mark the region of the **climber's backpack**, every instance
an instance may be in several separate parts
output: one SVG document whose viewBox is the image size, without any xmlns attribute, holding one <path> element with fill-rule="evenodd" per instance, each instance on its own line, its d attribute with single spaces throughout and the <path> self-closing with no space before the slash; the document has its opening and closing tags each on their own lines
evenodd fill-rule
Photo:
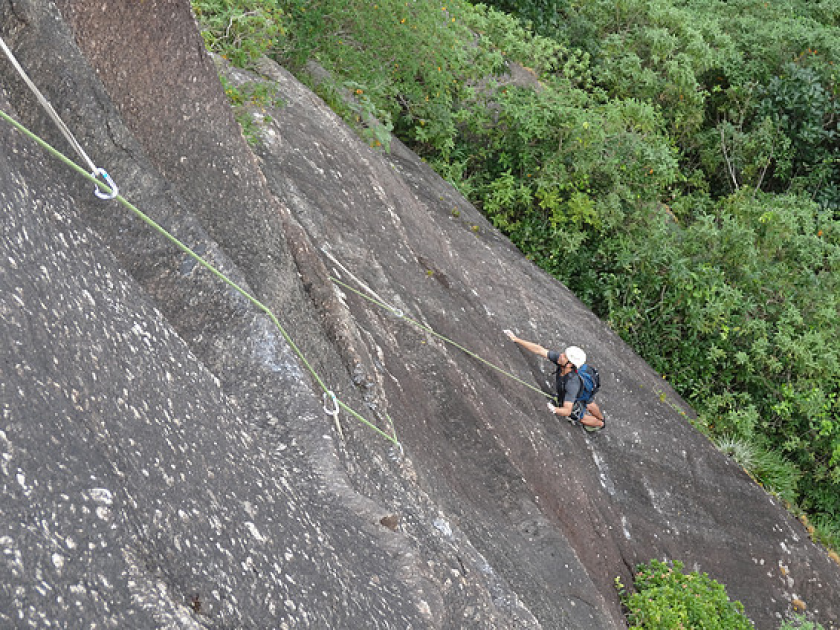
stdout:
<svg viewBox="0 0 840 630">
<path fill-rule="evenodd" d="M 598 370 L 594 367 L 588 364 L 583 364 L 577 371 L 582 383 L 582 387 L 577 397 L 577 401 L 581 401 L 585 404 L 588 404 L 600 389 L 600 376 Z"/>
</svg>

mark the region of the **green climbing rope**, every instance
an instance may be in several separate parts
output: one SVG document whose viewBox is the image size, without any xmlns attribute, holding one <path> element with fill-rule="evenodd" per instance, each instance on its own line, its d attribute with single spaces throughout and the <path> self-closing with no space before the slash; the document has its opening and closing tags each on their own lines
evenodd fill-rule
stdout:
<svg viewBox="0 0 840 630">
<path fill-rule="evenodd" d="M 523 380 L 511 373 L 487 360 L 454 341 L 435 331 L 431 328 L 417 321 L 406 316 L 399 310 L 386 303 L 363 292 L 334 277 L 329 276 L 329 279 L 336 284 L 352 292 L 370 302 L 390 312 L 400 318 L 460 350 L 466 354 L 483 363 L 495 370 L 530 389 L 552 399 L 553 395 Z"/>
<path fill-rule="evenodd" d="M 274 314 L 268 307 L 232 280 L 144 213 L 120 195 L 114 198 L 127 208 L 144 222 L 171 242 L 222 281 L 244 297 L 266 314 L 327 396 L 331 397 L 336 405 L 379 434 L 401 448 L 395 432 L 393 436 L 385 432 L 344 403 L 335 397 L 308 361 Z M 107 185 L 87 172 L 80 166 L 25 127 L 1 109 L 0 116 L 23 134 L 34 141 L 52 155 L 109 194 L 113 192 Z M 394 425 L 389 415 L 385 413 L 393 431 Z M 337 416 L 337 410 L 331 412 L 326 410 L 327 414 Z"/>
</svg>

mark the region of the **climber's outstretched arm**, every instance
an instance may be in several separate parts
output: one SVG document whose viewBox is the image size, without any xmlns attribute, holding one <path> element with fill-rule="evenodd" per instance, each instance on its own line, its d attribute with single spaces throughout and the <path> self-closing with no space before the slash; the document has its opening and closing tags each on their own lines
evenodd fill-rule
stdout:
<svg viewBox="0 0 840 630">
<path fill-rule="evenodd" d="M 532 342 L 518 338 L 511 330 L 505 330 L 504 333 L 514 342 L 521 346 L 525 349 L 544 358 L 548 359 L 548 350 L 537 343 Z"/>
</svg>

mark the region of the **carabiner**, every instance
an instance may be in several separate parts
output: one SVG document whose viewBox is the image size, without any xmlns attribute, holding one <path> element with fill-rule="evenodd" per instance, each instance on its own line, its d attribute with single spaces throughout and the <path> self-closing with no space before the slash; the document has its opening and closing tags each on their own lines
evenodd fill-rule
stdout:
<svg viewBox="0 0 840 630">
<path fill-rule="evenodd" d="M 118 188 L 107 172 L 102 168 L 97 168 L 90 174 L 95 178 L 101 175 L 110 189 L 111 189 L 111 193 L 104 192 L 98 185 L 95 189 L 95 195 L 99 198 L 105 200 L 111 200 L 117 197 L 119 193 Z"/>
<path fill-rule="evenodd" d="M 339 413 L 339 403 L 337 398 L 335 394 L 331 391 L 325 391 L 323 395 L 323 409 L 326 414 L 335 417 L 337 417 Z M 327 408 L 328 397 L 331 398 L 334 408 L 331 410 Z"/>
</svg>

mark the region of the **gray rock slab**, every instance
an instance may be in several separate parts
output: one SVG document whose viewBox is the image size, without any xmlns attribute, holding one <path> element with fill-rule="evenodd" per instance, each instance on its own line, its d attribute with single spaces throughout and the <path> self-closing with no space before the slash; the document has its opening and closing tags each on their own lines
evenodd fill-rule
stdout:
<svg viewBox="0 0 840 630">
<path fill-rule="evenodd" d="M 229 628 L 558 628 L 599 630 L 626 627 L 613 580 L 631 581 L 632 566 L 655 557 L 676 559 L 725 583 L 759 628 L 776 628 L 796 597 L 829 629 L 837 625 L 840 571 L 790 515 L 685 421 L 690 411 L 665 382 L 561 285 L 534 267 L 463 198 L 396 140 L 389 155 L 369 149 L 309 91 L 274 63 L 264 62 L 258 75 L 227 70 L 232 81 L 270 81 L 284 102 L 263 126 L 260 146 L 253 151 L 240 135 L 186 2 L 111 3 L 27 0 L 0 3 L 0 33 L 99 165 L 106 166 L 127 198 L 273 310 L 325 385 L 386 433 L 395 427 L 402 450 L 345 412 L 336 423 L 324 413 L 322 387 L 269 318 L 118 204 L 93 198 L 91 186 L 4 124 L 0 124 L 0 513 L 0 624 L 10 627 Z M 552 347 L 581 344 L 601 371 L 608 430 L 594 438 L 547 415 L 544 396 L 330 280 L 330 275 L 352 284 L 357 279 L 408 316 L 546 392 L 553 381 L 548 366 L 508 343 L 503 327 Z M 0 63 L 0 106 L 66 152 L 67 145 L 7 63 Z"/>
</svg>

